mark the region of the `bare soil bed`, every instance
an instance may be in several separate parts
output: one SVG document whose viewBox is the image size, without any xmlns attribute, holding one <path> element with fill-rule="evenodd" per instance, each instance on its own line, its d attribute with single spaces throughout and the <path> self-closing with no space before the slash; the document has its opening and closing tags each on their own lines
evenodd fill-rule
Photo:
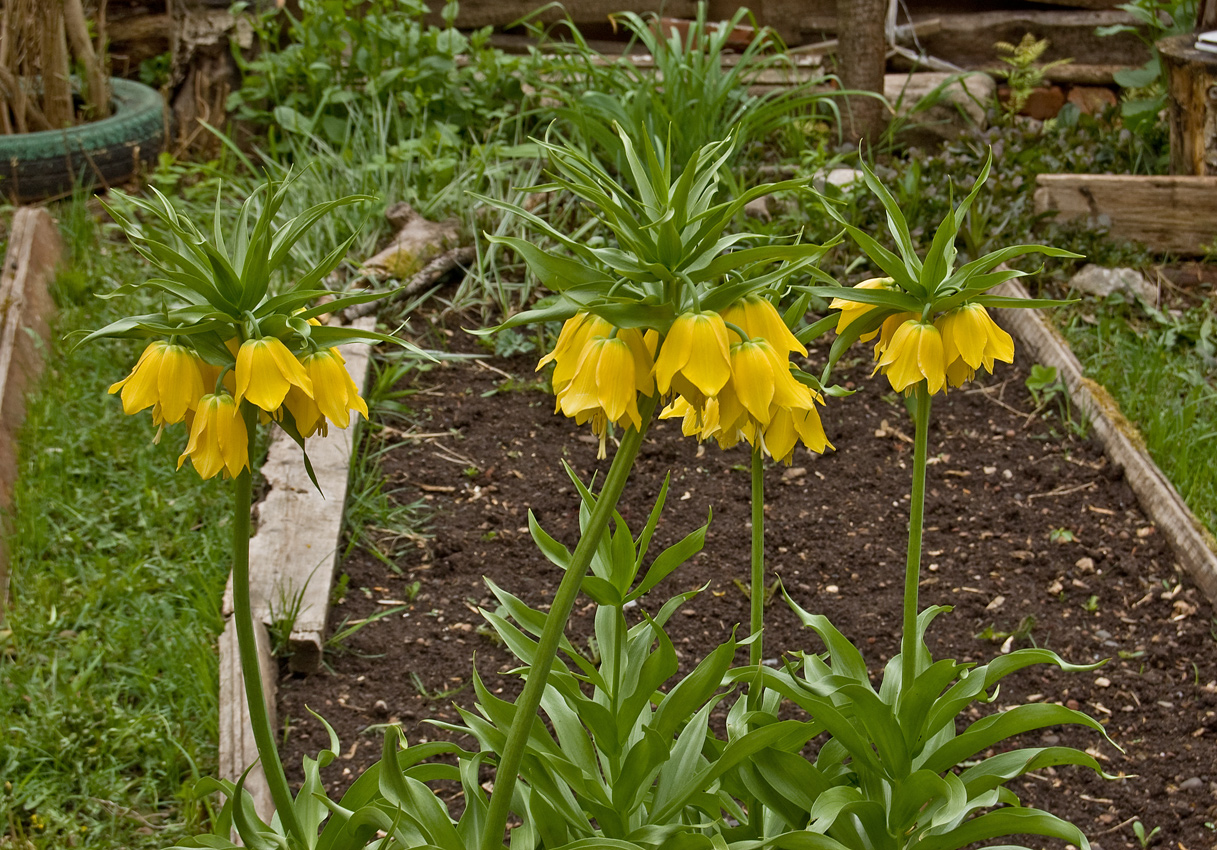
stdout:
<svg viewBox="0 0 1217 850">
<path fill-rule="evenodd" d="M 1029 363 L 999 366 L 997 376 L 934 401 L 921 603 L 955 606 L 935 622 L 927 638 L 934 656 L 984 662 L 1002 651 L 1003 633 L 1018 632 L 1011 644 L 1047 646 L 1073 662 L 1111 661 L 1091 674 L 1068 674 L 1037 667 L 1009 677 L 991 711 L 1026 700 L 1054 701 L 1085 710 L 1104 723 L 1123 754 L 1086 731 L 1064 728 L 1030 736 L 1027 745 L 1062 743 L 1092 750 L 1110 773 L 1133 777 L 1108 783 L 1083 770 L 1045 770 L 1014 784 L 1023 799 L 1072 820 L 1103 850 L 1138 847 L 1130 821 L 1139 817 L 1164 848 L 1217 849 L 1217 629 L 1211 605 L 1181 576 L 1163 535 L 1146 520 L 1121 474 L 1092 442 L 1077 436 L 1056 416 L 1038 415 L 1024 385 Z M 535 606 L 549 601 L 561 576 L 532 544 L 526 527 L 529 509 L 552 535 L 573 546 L 579 498 L 560 466 L 565 459 L 585 480 L 608 464 L 596 460 L 595 437 L 552 412 L 553 398 L 533 381 L 533 356 L 482 363 L 450 363 L 416 375 L 415 423 L 384 458 L 384 472 L 403 500 L 425 499 L 432 512 L 430 538 L 393 570 L 366 552 L 355 551 L 340 570 L 349 576 L 348 594 L 332 611 L 330 627 L 374 614 L 422 582 L 409 611 L 371 624 L 346 641 L 349 652 L 328 657 L 329 671 L 280 681 L 279 712 L 288 725 L 282 752 L 290 771 L 328 740 L 305 706 L 321 713 L 337 730 L 345 751 L 324 776 L 338 792 L 379 756 L 380 724 L 401 723 L 411 742 L 445 736 L 425 719 L 456 720 L 454 705 L 472 705 L 471 658 L 491 690 L 509 698 L 519 692 L 511 655 L 486 635 L 476 608 L 493 605 L 483 575 Z M 876 675 L 898 646 L 912 428 L 902 402 L 860 359 L 843 372 L 860 390 L 852 398 L 832 400 L 822 415 L 835 451 L 819 458 L 799 449 L 791 467 L 772 465 L 766 473 L 767 566 L 804 608 L 826 614 L 864 652 Z M 657 587 L 657 600 L 710 582 L 669 624 L 684 674 L 737 623 L 747 623 L 748 533 L 749 458 L 745 447 L 726 452 L 681 436 L 678 422 L 658 422 L 650 430 L 620 510 L 633 527 L 640 528 L 669 470 L 672 486 L 654 546 L 670 545 L 714 515 L 703 552 Z M 766 655 L 821 646 L 777 598 L 766 612 Z M 577 645 L 590 632 L 592 604 L 582 599 L 568 629 Z M 458 331 L 451 339 L 453 349 L 473 350 Z M 823 362 L 824 350 L 811 351 L 811 363 Z"/>
</svg>

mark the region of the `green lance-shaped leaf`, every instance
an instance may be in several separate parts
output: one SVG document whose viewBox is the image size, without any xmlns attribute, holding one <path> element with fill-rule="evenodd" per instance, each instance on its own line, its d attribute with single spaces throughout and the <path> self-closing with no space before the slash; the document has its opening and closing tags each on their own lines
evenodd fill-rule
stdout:
<svg viewBox="0 0 1217 850">
<path fill-rule="evenodd" d="M 1062 839 L 1084 850 L 1089 850 L 1090 843 L 1080 829 L 1056 816 L 1034 808 L 1004 808 L 969 820 L 943 835 L 926 835 L 911 846 L 910 850 L 957 850 L 972 843 L 1008 835 L 1029 834 Z"/>
<path fill-rule="evenodd" d="M 977 721 L 957 736 L 937 749 L 928 749 L 917 757 L 918 766 L 940 773 L 953 767 L 980 752 L 1015 735 L 1053 725 L 1074 724 L 1085 726 L 1106 736 L 1105 730 L 1097 721 L 1082 713 L 1062 706 L 1049 704 L 1024 704 Z"/>
</svg>

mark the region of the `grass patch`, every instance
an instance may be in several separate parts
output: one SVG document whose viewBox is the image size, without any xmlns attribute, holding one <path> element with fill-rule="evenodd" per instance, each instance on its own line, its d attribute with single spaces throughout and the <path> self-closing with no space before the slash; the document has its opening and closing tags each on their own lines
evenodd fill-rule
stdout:
<svg viewBox="0 0 1217 850">
<path fill-rule="evenodd" d="M 1217 368 L 1208 329 L 1215 306 L 1213 300 L 1174 315 L 1145 310 L 1114 296 L 1096 310 L 1093 298 L 1061 313 L 1060 323 L 1070 344 L 1088 375 L 1109 389 L 1125 415 L 1137 425 L 1155 462 L 1208 530 L 1217 532 L 1217 468 L 1211 463 L 1217 434 L 1217 391 L 1212 384 Z"/>
<path fill-rule="evenodd" d="M 213 774 L 216 767 L 217 632 L 222 628 L 220 597 L 228 569 L 228 489 L 173 467 L 186 439 L 181 427 L 170 429 L 157 447 L 149 416 L 127 417 L 105 388 L 124 375 L 139 354 L 137 343 L 103 343 L 73 351 L 65 333 L 99 326 L 118 315 L 116 306 L 87 294 L 146 273 L 130 249 L 98 238 L 94 224 L 75 207 L 61 214 L 75 260 L 55 293 L 60 311 L 41 384 L 29 398 L 19 446 L 19 476 L 5 540 L 11 563 L 12 601 L 0 646 L 0 848 L 165 847 L 177 836 L 196 830 L 206 811 L 186 796 L 194 778 Z"/>
</svg>

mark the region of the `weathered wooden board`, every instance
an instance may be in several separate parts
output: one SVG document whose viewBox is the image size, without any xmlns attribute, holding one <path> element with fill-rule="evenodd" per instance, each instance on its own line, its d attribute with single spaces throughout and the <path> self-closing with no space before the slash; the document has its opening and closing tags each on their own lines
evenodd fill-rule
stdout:
<svg viewBox="0 0 1217 850">
<path fill-rule="evenodd" d="M 1101 38 L 1095 34 L 1096 27 L 1135 23 L 1133 17 L 1120 10 L 1084 11 L 1046 9 L 1042 10 L 1007 10 L 934 14 L 942 20 L 940 30 L 921 39 L 921 45 L 929 54 L 967 68 L 992 68 L 1001 66 L 993 45 L 999 40 L 1016 45 L 1026 33 L 1049 39 L 1050 45 L 1043 58 L 1044 62 L 1070 57 L 1077 64 L 1119 64 L 1127 67 L 1140 65 L 1149 59 L 1148 51 L 1136 36 L 1128 33 Z"/>
<path fill-rule="evenodd" d="M 17 474 L 16 457 L 16 436 L 25 414 L 25 393 L 43 369 L 42 346 L 49 338 L 48 323 L 55 311 L 48 287 L 56 272 L 63 250 L 58 228 L 46 209 L 22 206 L 13 215 L 8 247 L 0 274 L 0 507 L 8 508 Z M 7 602 L 8 588 L 7 553 L 0 547 L 0 620 Z"/>
<path fill-rule="evenodd" d="M 340 542 L 355 427 L 359 415 L 353 412 L 351 426 L 346 429 L 331 428 L 327 436 L 309 438 L 307 448 L 321 492 L 308 479 L 299 447 L 281 431 L 276 433 L 261 471 L 270 491 L 257 508 L 258 529 L 250 541 L 250 591 L 254 617 L 268 624 L 294 613 L 294 623 L 290 636 L 291 668 L 306 672 L 319 670 L 329 603 L 330 585 Z M 351 376 L 358 388 L 364 385 L 368 365 L 369 345 L 347 345 L 341 349 Z M 224 615 L 232 613 L 231 577 L 224 598 Z M 368 330 L 375 326 L 372 317 L 356 320 L 353 326 Z"/>
<path fill-rule="evenodd" d="M 1113 237 L 1142 242 L 1154 251 L 1196 255 L 1204 253 L 1204 246 L 1217 240 L 1217 177 L 1054 174 L 1041 174 L 1036 178 L 1035 207 L 1039 213 L 1056 210 L 1063 219 L 1084 219 L 1108 227 Z"/>
<path fill-rule="evenodd" d="M 219 642 L 219 696 L 218 749 L 220 777 L 235 783 L 247 769 L 259 760 L 250 717 L 241 666 L 235 624 L 229 616 Z M 276 714 L 278 669 L 271 652 L 270 642 L 266 627 L 261 622 L 254 622 L 254 628 L 265 699 L 272 729 L 277 728 Z M 256 811 L 264 821 L 269 822 L 275 810 L 263 769 L 259 762 L 248 774 L 244 787 L 252 795 Z"/>
<path fill-rule="evenodd" d="M 1087 417 L 1095 435 L 1112 461 L 1123 467 L 1125 478 L 1148 516 L 1166 536 L 1181 566 L 1211 602 L 1217 603 L 1217 560 L 1213 538 L 1192 513 L 1178 493 L 1149 456 L 1136 429 L 1122 414 L 1118 405 L 1105 388 L 1085 376 L 1078 360 L 1060 334 L 1044 320 L 1036 309 L 997 310 L 997 319 L 1030 348 L 1033 357 L 1039 362 L 1056 368 L 1068 389 L 1074 405 Z M 993 290 L 995 294 L 1026 298 L 1030 296 L 1018 281 L 1010 281 Z"/>
</svg>

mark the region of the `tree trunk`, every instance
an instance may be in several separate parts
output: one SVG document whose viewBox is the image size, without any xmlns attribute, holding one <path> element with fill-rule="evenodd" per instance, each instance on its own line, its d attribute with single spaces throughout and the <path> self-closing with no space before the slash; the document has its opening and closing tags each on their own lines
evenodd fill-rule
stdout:
<svg viewBox="0 0 1217 850">
<path fill-rule="evenodd" d="M 1170 170 L 1172 174 L 1191 175 L 1217 175 L 1217 54 L 1194 49 L 1195 34 L 1185 34 L 1160 40 L 1157 44 L 1161 61 L 1167 73 L 1169 102 L 1168 109 L 1170 132 Z"/>
<path fill-rule="evenodd" d="M 1196 27 L 1197 31 L 1208 31 L 1217 29 L 1217 0 L 1201 0 L 1197 10 Z"/>
<path fill-rule="evenodd" d="M 886 61 L 886 41 L 884 28 L 887 5 L 886 0 L 839 0 L 837 8 L 838 30 L 838 71 L 843 89 L 867 91 L 882 94 Z M 855 143 L 865 139 L 868 145 L 874 143 L 885 126 L 887 118 L 884 103 L 878 98 L 866 96 L 853 96 L 842 103 L 842 123 L 846 139 Z"/>
<path fill-rule="evenodd" d="M 74 117 L 70 84 L 70 69 L 62 5 L 58 3 L 46 3 L 43 8 L 42 63 L 43 111 L 52 128 L 57 129 L 72 125 Z"/>
<path fill-rule="evenodd" d="M 81 0 L 63 0 L 63 12 L 67 35 L 74 55 L 83 67 L 85 74 L 87 102 L 90 120 L 98 120 L 108 117 L 110 113 L 110 94 L 107 76 L 101 60 L 96 53 L 90 40 L 83 6 Z"/>
<path fill-rule="evenodd" d="M 172 58 L 171 83 L 173 93 L 170 100 L 177 129 L 177 146 L 179 150 L 193 150 L 204 156 L 214 154 L 221 144 L 200 122 L 205 122 L 214 127 L 222 127 L 227 123 L 226 99 L 240 83 L 240 74 L 233 56 L 233 42 L 243 49 L 249 46 L 240 43 L 243 36 L 236 18 L 228 11 L 228 2 L 212 0 L 168 0 L 170 19 L 170 42 Z"/>
</svg>

